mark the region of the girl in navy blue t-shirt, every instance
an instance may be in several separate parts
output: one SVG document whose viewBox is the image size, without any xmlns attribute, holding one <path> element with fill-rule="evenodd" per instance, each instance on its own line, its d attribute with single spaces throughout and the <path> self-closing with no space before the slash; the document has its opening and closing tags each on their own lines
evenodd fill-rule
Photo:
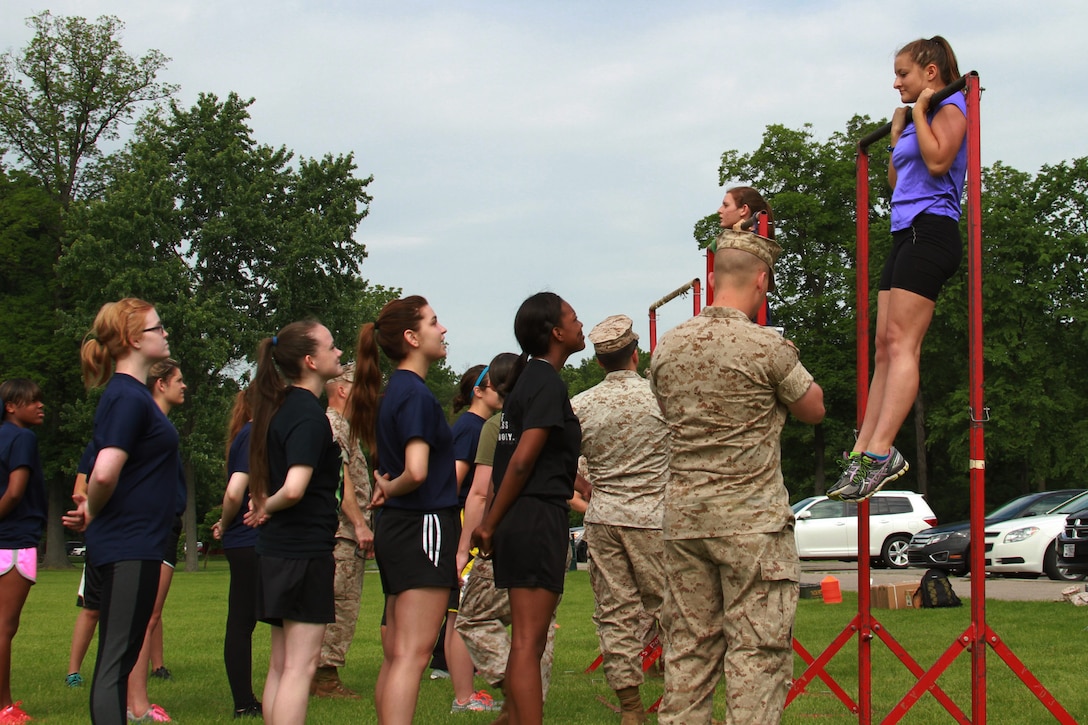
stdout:
<svg viewBox="0 0 1088 725">
<path fill-rule="evenodd" d="M 251 509 L 246 521 L 260 526 L 256 546 L 258 557 L 257 619 L 271 625 L 271 653 L 262 701 L 263 714 L 267 722 L 304 723 L 309 695 L 326 624 L 335 621 L 333 584 L 335 568 L 333 553 L 335 532 L 338 524 L 337 503 L 342 481 L 340 452 L 319 399 L 327 382 L 341 374 L 340 354 L 328 329 L 315 321 L 290 323 L 275 336 L 263 340 L 258 347 L 258 367 L 250 389 L 253 418 L 250 439 L 249 474 Z"/>
<path fill-rule="evenodd" d="M 569 356 L 585 348 L 582 324 L 571 306 L 554 293 L 542 292 L 527 299 L 518 310 L 514 324 L 515 335 L 527 361 L 512 390 L 505 398 L 492 475 L 497 490 L 489 512 L 471 537 L 483 557 L 494 553 L 495 586 L 509 590 L 512 623 L 511 646 L 505 681 L 505 695 L 519 723 L 538 723 L 542 721 L 543 699 L 540 664 L 552 618 L 562 591 L 568 542 L 568 500 L 572 498 L 582 433 L 559 372 Z"/>
<path fill-rule="evenodd" d="M 440 404 L 423 382 L 431 364 L 445 357 L 444 328 L 425 298 L 412 296 L 385 304 L 376 322 L 363 324 L 358 337 L 355 384 L 347 406 L 353 439 L 362 441 L 376 457 L 374 494 L 370 505 L 378 510 L 375 519 L 375 553 L 386 598 L 386 631 L 383 641 L 383 660 L 375 692 L 378 722 L 410 722 L 413 716 L 421 677 L 436 641 L 452 588 L 458 584 L 455 563 L 459 527 L 457 489 L 451 431 Z M 380 403 L 379 347 L 396 365 Z"/>
<path fill-rule="evenodd" d="M 249 509 L 249 470 L 251 415 L 247 389 L 237 392 L 228 427 L 226 456 L 227 468 L 227 482 L 223 498 L 221 519 L 213 526 L 213 536 L 221 541 L 230 569 L 230 581 L 223 657 L 237 717 L 262 715 L 261 705 L 252 690 L 252 636 L 256 623 L 257 577 L 257 529 L 244 524 L 244 515 Z"/>
<path fill-rule="evenodd" d="M 501 409 L 502 401 L 489 380 L 489 368 L 485 365 L 474 365 L 462 375 L 452 405 L 454 415 L 467 406 L 467 411 L 458 417 L 452 427 L 455 467 L 458 490 L 458 507 L 463 510 L 473 481 L 476 455 L 482 429 L 487 419 Z M 454 691 L 453 708 L 491 707 L 493 702 L 489 693 L 474 690 L 474 665 L 470 653 L 456 629 L 460 591 L 459 587 L 452 592 L 445 627 L 444 654 Z M 463 572 L 458 570 L 459 578 Z"/>
<path fill-rule="evenodd" d="M 11 644 L 18 627 L 20 615 L 31 587 L 36 582 L 37 562 L 37 546 L 43 531 L 46 515 L 46 494 L 36 437 L 29 427 L 41 424 L 44 418 L 44 409 L 38 384 L 26 379 L 12 379 L 0 384 L 0 404 L 2 419 L 0 426 L 0 632 L 0 650 L 4 659 L 0 664 L 0 722 L 19 722 L 29 718 L 22 709 L 20 702 L 13 702 L 10 686 Z"/>
<path fill-rule="evenodd" d="M 102 306 L 80 350 L 84 382 L 89 388 L 107 383 L 95 413 L 93 445 L 98 452 L 85 495 L 69 517 L 76 529 L 86 529 L 87 566 L 93 568 L 102 583 L 98 651 L 90 696 L 91 721 L 115 723 L 126 721 L 127 679 L 136 661 L 155 600 L 165 542 L 175 510 L 178 445 L 178 433 L 154 401 L 145 384 L 151 365 L 169 356 L 168 334 L 154 307 L 143 300 L 128 298 Z M 146 713 L 130 713 L 142 718 Z"/>
</svg>

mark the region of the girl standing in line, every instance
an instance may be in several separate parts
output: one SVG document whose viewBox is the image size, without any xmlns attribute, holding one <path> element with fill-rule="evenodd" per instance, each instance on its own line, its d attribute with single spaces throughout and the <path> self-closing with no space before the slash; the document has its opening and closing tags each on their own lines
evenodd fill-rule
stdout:
<svg viewBox="0 0 1088 725">
<path fill-rule="evenodd" d="M 258 367 L 251 386 L 253 413 L 250 443 L 249 480 L 252 509 L 244 520 L 260 526 L 256 549 L 259 556 L 257 619 L 271 625 L 271 655 L 262 701 L 265 722 L 271 725 L 294 725 L 305 721 L 310 688 L 327 623 L 335 621 L 333 584 L 335 567 L 332 553 L 337 522 L 337 501 L 340 485 L 341 456 L 319 399 L 327 381 L 341 374 L 340 354 L 328 329 L 314 321 L 292 323 L 258 345 Z"/>
<path fill-rule="evenodd" d="M 159 665 L 151 675 L 171 680 L 170 672 L 163 665 L 162 611 L 172 580 L 177 558 L 177 549 L 182 523 L 181 517 L 185 508 L 187 495 L 181 462 L 179 457 L 174 477 L 175 483 L 176 501 L 171 530 L 164 547 L 157 592 L 144 643 L 129 679 L 128 694 L 128 710 L 133 713 L 153 711 L 152 718 L 161 717 L 166 712 L 161 706 L 150 702 L 147 691 L 148 671 L 149 662 L 157 657 Z M 157 405 L 167 417 L 174 406 L 184 404 L 187 387 L 177 362 L 169 358 L 151 365 L 146 385 Z"/>
<path fill-rule="evenodd" d="M 445 356 L 445 329 L 424 297 L 412 296 L 387 303 L 374 323 L 363 324 L 358 337 L 355 384 L 347 406 L 353 439 L 362 441 L 376 455 L 374 492 L 371 505 L 375 510 L 375 552 L 386 600 L 383 660 L 375 690 L 378 721 L 381 725 L 409 724 L 413 720 L 420 680 L 436 641 L 452 588 L 457 587 L 456 548 L 460 531 L 455 468 L 451 431 L 439 402 L 423 382 L 431 365 Z M 379 405 L 379 348 L 396 364 Z"/>
<path fill-rule="evenodd" d="M 145 386 L 151 365 L 169 357 L 168 334 L 154 307 L 141 299 L 126 298 L 102 306 L 81 348 L 82 373 L 86 387 L 107 384 L 95 412 L 93 446 L 98 453 L 88 480 L 86 498 L 74 496 L 78 506 L 67 518 L 73 528 L 86 530 L 87 564 L 101 583 L 99 641 L 90 697 L 91 722 L 119 724 L 133 721 L 168 721 L 165 712 L 126 713 L 127 682 L 138 656 L 155 601 L 164 549 L 175 510 L 178 445 L 178 435 Z"/>
<path fill-rule="evenodd" d="M 463 510 L 473 481 L 476 455 L 482 429 L 487 419 L 501 409 L 502 401 L 489 380 L 489 366 L 477 365 L 469 368 L 462 376 L 453 403 L 453 413 L 457 413 L 467 406 L 468 410 L 457 418 L 452 427 L 453 442 L 458 490 L 458 507 Z M 465 643 L 455 628 L 461 591 L 460 587 L 452 590 L 445 625 L 445 655 L 454 692 L 454 700 L 451 706 L 451 712 L 495 710 L 499 707 L 488 692 L 474 689 L 474 667 L 472 657 Z M 459 567 L 459 576 L 463 573 Z"/>
<path fill-rule="evenodd" d="M 251 410 L 247 400 L 248 390 L 242 390 L 236 395 L 228 426 L 227 443 L 227 483 L 223 498 L 221 519 L 213 526 L 213 537 L 221 540 L 230 570 L 230 583 L 224 649 L 224 662 L 233 699 L 235 717 L 260 717 L 263 710 L 252 689 L 252 635 L 256 624 L 257 578 L 256 529 L 245 525 L 244 516 L 249 507 L 249 464 L 251 425 Z"/>
<path fill-rule="evenodd" d="M 535 725 L 543 720 L 543 700 L 540 667 L 550 624 L 563 588 L 569 544 L 568 501 L 573 497 L 582 428 L 572 410 L 566 387 L 558 373 L 569 356 L 585 348 L 582 324 L 571 306 L 554 293 L 541 292 L 524 301 L 515 316 L 514 330 L 525 359 L 530 357 L 505 401 L 493 472 L 497 493 L 482 525 L 473 533 L 472 540 L 484 557 L 494 553 L 495 586 L 509 589 L 512 621 L 511 648 L 505 683 L 506 702 L 509 719 L 522 725 Z"/>
<path fill-rule="evenodd" d="M 28 379 L 11 379 L 0 384 L 0 723 L 20 723 L 31 719 L 18 702 L 14 702 L 11 693 L 11 652 L 13 639 L 18 629 L 21 612 L 37 574 L 37 546 L 41 538 L 46 518 L 46 493 L 36 437 L 28 427 L 40 425 L 45 419 L 40 387 Z"/>
<path fill-rule="evenodd" d="M 935 107 L 929 103 L 934 93 L 961 77 L 955 55 L 945 38 L 937 36 L 908 43 L 896 54 L 894 87 L 900 94 L 902 103 L 914 103 L 908 124 L 907 108 L 900 107 L 893 113 L 888 178 L 893 190 L 891 209 L 892 250 L 884 266 L 879 285 L 875 346 L 875 364 L 862 425 L 852 451 L 844 456 L 844 472 L 827 496 L 847 500 L 863 500 L 908 471 L 909 464 L 892 444 L 918 393 L 921 344 L 930 324 L 940 289 L 957 270 L 963 254 L 959 230 L 960 204 L 966 173 L 966 102 L 963 93 L 954 93 Z"/>
</svg>

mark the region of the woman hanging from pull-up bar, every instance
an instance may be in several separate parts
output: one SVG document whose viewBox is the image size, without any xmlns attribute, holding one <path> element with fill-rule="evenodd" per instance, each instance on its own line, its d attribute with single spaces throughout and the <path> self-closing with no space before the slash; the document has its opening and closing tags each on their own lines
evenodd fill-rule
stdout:
<svg viewBox="0 0 1088 725">
<path fill-rule="evenodd" d="M 918 393 L 921 343 L 931 322 L 939 290 L 957 269 L 962 257 L 962 243 L 959 232 L 960 202 L 966 175 L 966 103 L 963 93 L 955 93 L 931 108 L 931 96 L 960 77 L 956 57 L 948 42 L 940 36 L 908 43 L 895 56 L 893 85 L 904 103 L 914 103 L 913 108 L 898 107 L 893 114 L 888 178 L 893 190 L 891 213 L 893 247 L 881 274 L 878 292 L 874 371 L 862 424 L 852 451 L 844 455 L 844 472 L 827 496 L 848 500 L 864 500 L 909 469 L 908 463 L 892 444 Z"/>
</svg>

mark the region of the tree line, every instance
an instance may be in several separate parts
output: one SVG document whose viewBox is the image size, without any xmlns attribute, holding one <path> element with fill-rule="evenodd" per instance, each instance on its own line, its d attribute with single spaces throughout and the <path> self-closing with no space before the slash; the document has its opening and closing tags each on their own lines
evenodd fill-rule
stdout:
<svg viewBox="0 0 1088 725">
<path fill-rule="evenodd" d="M 0 377 L 33 377 L 43 388 L 49 414 L 39 434 L 50 495 L 47 564 L 67 565 L 59 513 L 67 508 L 76 462 L 89 435 L 97 395 L 82 388 L 77 364 L 79 344 L 100 304 L 125 296 L 141 296 L 157 304 L 189 386 L 189 401 L 175 411 L 190 494 L 185 537 L 199 537 L 198 522 L 219 503 L 222 492 L 225 418 L 234 394 L 248 380 L 255 343 L 291 320 L 318 316 L 344 346 L 400 290 L 370 282 L 363 276 L 366 248 L 355 236 L 369 209 L 371 176 L 361 175 L 352 153 L 306 158 L 256 140 L 248 123 L 252 98 L 201 94 L 190 108 L 176 102 L 177 88 L 156 79 L 169 60 L 157 50 L 132 58 L 119 43 L 123 22 L 108 15 L 93 21 L 42 13 L 27 20 L 34 36 L 24 50 L 0 55 L 0 341 Z M 1088 443 L 1078 382 L 1082 379 L 1085 289 L 1087 159 L 1078 159 L 1025 174 L 998 163 L 983 170 L 984 276 L 988 499 L 992 504 L 1026 491 L 1080 485 L 1074 469 Z M 885 121 L 856 116 L 824 141 L 809 127 L 768 126 L 757 151 L 725 151 L 719 171 L 722 186 L 738 179 L 759 189 L 773 204 L 783 255 L 777 267 L 774 315 L 825 390 L 829 418 L 818 427 L 788 424 L 783 438 L 783 469 L 793 498 L 819 493 L 837 476 L 836 457 L 850 446 L 855 417 L 854 238 L 854 157 L 857 139 Z M 943 520 L 967 513 L 967 337 L 966 264 L 940 298 L 922 356 L 921 386 L 914 415 L 899 436 L 916 472 L 905 483 L 926 493 Z M 873 151 L 870 216 L 873 260 L 883 260 L 890 244 L 885 151 Z M 562 371 L 572 395 L 600 381 L 604 375 L 592 358 Z M 444 365 L 427 379 L 442 401 L 451 399 L 457 376 Z M 694 240 L 703 247 L 718 230 L 713 214 L 694 223 Z M 103 144 L 120 140 L 121 150 L 106 154 Z M 196 547 L 189 547 L 187 567 L 195 568 Z"/>
</svg>

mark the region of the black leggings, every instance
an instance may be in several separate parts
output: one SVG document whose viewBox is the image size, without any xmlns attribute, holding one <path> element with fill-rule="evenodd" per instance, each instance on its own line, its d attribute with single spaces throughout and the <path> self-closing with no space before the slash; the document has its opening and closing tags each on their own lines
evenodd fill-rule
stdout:
<svg viewBox="0 0 1088 725">
<path fill-rule="evenodd" d="M 127 679 L 137 660 L 156 598 L 161 568 L 161 559 L 146 561 L 122 561 L 98 567 L 102 584 L 98 651 L 90 694 L 90 711 L 92 723 L 115 725 L 127 724 Z"/>
<path fill-rule="evenodd" d="M 230 568 L 230 583 L 224 647 L 224 663 L 236 710 L 247 707 L 256 701 L 252 686 L 252 636 L 256 623 L 256 597 L 258 568 L 255 547 L 227 548 L 225 552 Z"/>
</svg>

